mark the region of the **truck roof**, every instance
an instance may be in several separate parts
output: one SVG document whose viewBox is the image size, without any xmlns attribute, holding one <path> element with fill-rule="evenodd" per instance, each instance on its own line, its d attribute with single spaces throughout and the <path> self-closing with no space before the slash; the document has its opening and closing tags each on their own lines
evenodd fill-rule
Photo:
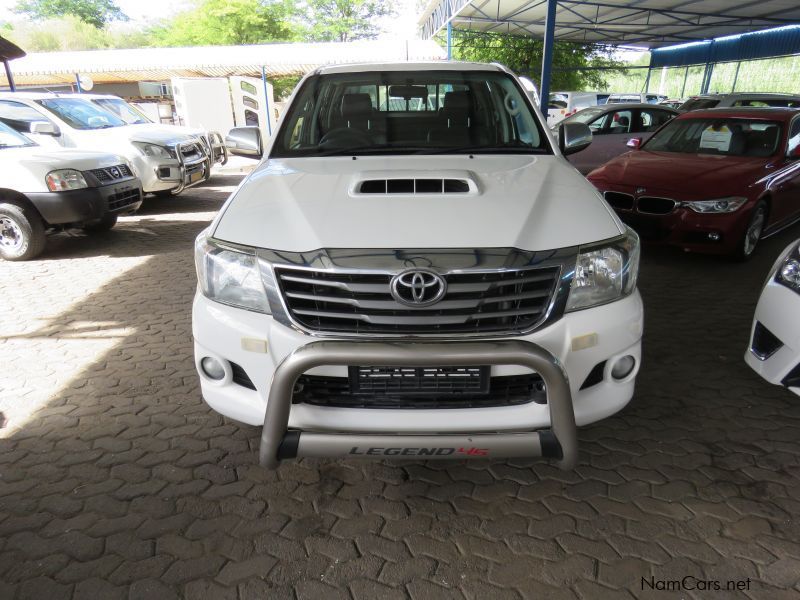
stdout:
<svg viewBox="0 0 800 600">
<path fill-rule="evenodd" d="M 351 73 L 381 71 L 482 71 L 507 72 L 506 68 L 501 65 L 494 63 L 493 64 L 455 61 L 418 61 L 414 62 L 392 62 L 358 63 L 344 64 L 319 67 L 314 73 L 321 74 L 344 73 Z"/>
</svg>

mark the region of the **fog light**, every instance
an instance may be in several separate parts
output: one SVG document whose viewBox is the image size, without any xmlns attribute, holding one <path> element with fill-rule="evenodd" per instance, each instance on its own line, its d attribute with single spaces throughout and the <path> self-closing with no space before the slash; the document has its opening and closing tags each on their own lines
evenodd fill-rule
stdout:
<svg viewBox="0 0 800 600">
<path fill-rule="evenodd" d="M 204 357 L 201 361 L 201 368 L 206 376 L 213 380 L 220 380 L 224 378 L 225 374 L 225 370 L 222 364 L 214 358 L 210 357 Z"/>
<path fill-rule="evenodd" d="M 708 239 L 711 241 L 719 241 L 720 239 L 720 234 L 717 232 L 712 232 L 708 233 Z"/>
<path fill-rule="evenodd" d="M 628 376 L 633 370 L 635 366 L 635 360 L 633 356 L 629 355 L 622 357 L 615 362 L 611 370 L 611 374 L 615 379 L 620 380 Z"/>
</svg>

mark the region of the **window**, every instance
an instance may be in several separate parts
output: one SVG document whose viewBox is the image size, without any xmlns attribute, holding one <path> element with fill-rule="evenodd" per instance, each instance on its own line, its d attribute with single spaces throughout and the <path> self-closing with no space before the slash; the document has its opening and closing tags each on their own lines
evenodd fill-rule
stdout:
<svg viewBox="0 0 800 600">
<path fill-rule="evenodd" d="M 145 116 L 141 111 L 120 98 L 101 98 L 99 99 L 93 99 L 92 102 L 104 109 L 114 114 L 119 117 L 128 124 L 142 124 L 151 123 L 150 119 Z"/>
<path fill-rule="evenodd" d="M 257 101 L 251 98 L 247 97 L 243 97 L 242 101 L 245 106 L 251 108 L 255 110 L 259 110 L 259 105 Z"/>
<path fill-rule="evenodd" d="M 43 114 L 27 105 L 19 102 L 7 100 L 0 100 L 0 119 L 7 125 L 19 132 L 26 133 L 30 131 L 30 124 L 35 121 L 47 121 L 48 119 Z"/>
<path fill-rule="evenodd" d="M 273 157 L 374 154 L 496 153 L 550 153 L 549 137 L 533 114 L 522 90 L 511 76 L 495 71 L 429 71 L 424 70 L 325 74 L 309 77 L 288 110 L 272 151 Z"/>
<path fill-rule="evenodd" d="M 617 134 L 629 133 L 631 131 L 632 115 L 632 111 L 628 110 L 619 110 L 617 111 L 609 112 L 604 115 L 595 121 L 588 124 L 594 135 Z"/>
<path fill-rule="evenodd" d="M 75 98 L 56 98 L 36 101 L 43 107 L 56 115 L 73 128 L 83 130 L 110 128 L 127 125 L 127 123 L 115 115 L 102 109 L 90 102 Z"/>
<path fill-rule="evenodd" d="M 245 117 L 245 122 L 247 126 L 259 126 L 259 119 L 258 114 L 249 109 L 245 109 L 244 113 Z"/>
<path fill-rule="evenodd" d="M 671 121 L 651 138 L 644 146 L 649 151 L 691 154 L 709 154 L 734 156 L 767 157 L 776 153 L 778 142 L 781 138 L 782 125 L 778 122 L 743 118 L 707 118 L 684 118 Z"/>
<path fill-rule="evenodd" d="M 36 145 L 32 140 L 22 135 L 1 121 L 0 122 L 0 151 L 6 148 L 23 147 Z"/>
<path fill-rule="evenodd" d="M 245 81 L 241 81 L 240 84 L 240 89 L 252 95 L 257 95 L 257 90 L 255 86 L 250 83 Z"/>
<path fill-rule="evenodd" d="M 787 152 L 790 156 L 794 156 L 794 152 L 800 147 L 800 118 L 795 118 L 791 126 L 788 143 Z"/>
<path fill-rule="evenodd" d="M 651 132 L 656 130 L 669 120 L 675 116 L 667 111 L 651 109 L 642 109 L 640 112 L 640 125 L 637 131 L 646 132 Z"/>
</svg>

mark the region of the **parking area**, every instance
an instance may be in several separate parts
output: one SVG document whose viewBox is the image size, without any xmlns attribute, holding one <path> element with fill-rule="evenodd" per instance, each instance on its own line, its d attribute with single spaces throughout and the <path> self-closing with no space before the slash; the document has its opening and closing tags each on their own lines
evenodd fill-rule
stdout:
<svg viewBox="0 0 800 600">
<path fill-rule="evenodd" d="M 276 473 L 263 470 L 256 464 L 260 429 L 225 420 L 203 404 L 192 359 L 190 304 L 196 286 L 191 244 L 240 179 L 228 175 L 173 199 L 147 199 L 138 215 L 122 218 L 116 229 L 88 240 L 81 234 L 54 236 L 40 259 L 26 263 L 0 262 L 0 408 L 8 422 L 0 432 L 0 599 L 337 598 L 490 599 L 517 598 L 797 598 L 800 593 L 800 404 L 789 391 L 763 383 L 742 361 L 759 290 L 776 255 L 799 234 L 796 228 L 763 242 L 754 260 L 744 264 L 645 246 L 640 281 L 646 312 L 643 365 L 633 402 L 617 416 L 582 429 L 579 467 L 564 473 L 540 461 L 476 462 L 372 462 L 309 460 L 285 463 Z M 658 582 L 749 580 L 738 592 L 706 590 L 663 591 Z"/>
</svg>

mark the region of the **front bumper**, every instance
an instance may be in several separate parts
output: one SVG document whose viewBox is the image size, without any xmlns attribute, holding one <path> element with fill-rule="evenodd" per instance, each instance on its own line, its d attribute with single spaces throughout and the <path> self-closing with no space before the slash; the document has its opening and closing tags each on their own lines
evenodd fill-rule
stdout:
<svg viewBox="0 0 800 600">
<path fill-rule="evenodd" d="M 116 213 L 135 212 L 142 204 L 142 189 L 140 181 L 136 177 L 117 180 L 110 185 L 58 192 L 39 192 L 26 194 L 48 225 L 60 225 L 89 222 L 102 218 L 107 212 Z"/>
<path fill-rule="evenodd" d="M 179 158 L 173 159 L 165 159 L 140 155 L 131 159 L 135 169 L 141 180 L 143 191 L 147 193 L 170 191 L 177 193 L 185 189 L 201 183 L 209 179 L 211 175 L 211 161 L 206 154 L 191 160 L 185 160 L 178 147 L 177 152 Z"/>
<path fill-rule="evenodd" d="M 213 409 L 233 419 L 254 425 L 263 425 L 279 365 L 314 342 L 315 338 L 278 323 L 270 316 L 221 305 L 197 294 L 193 308 L 193 329 L 196 359 L 204 399 Z M 531 343 L 554 358 L 564 369 L 575 420 L 578 426 L 594 422 L 620 411 L 631 399 L 640 362 L 643 314 L 640 296 L 636 293 L 611 304 L 567 314 L 552 324 L 515 340 Z M 548 404 L 527 403 L 523 405 L 481 408 L 409 409 L 347 408 L 292 404 L 285 424 L 280 420 L 280 428 L 329 434 L 354 433 L 374 435 L 430 435 L 527 434 L 552 427 L 549 397 Z M 481 345 L 481 364 L 492 364 L 491 376 L 526 373 L 537 367 L 487 359 Z M 226 375 L 221 381 L 212 381 L 199 370 L 199 361 L 207 355 L 226 364 Z M 346 363 L 321 361 L 309 367 L 309 374 L 346 377 Z M 635 357 L 635 369 L 620 381 L 611 376 L 611 366 L 617 358 L 627 355 Z M 433 343 L 417 340 L 391 341 L 385 344 L 404 352 L 414 349 L 431 348 Z M 241 367 L 254 382 L 255 391 L 234 382 L 231 364 Z M 605 361 L 599 380 L 592 385 L 584 386 L 590 373 Z M 472 343 L 456 340 L 435 346 L 467 348 Z M 582 349 L 572 350 L 576 339 L 595 341 Z M 528 440 L 525 455 L 535 455 L 535 444 Z M 361 349 L 366 342 L 357 340 L 347 343 Z M 483 340 L 474 344 L 500 344 L 495 340 Z M 330 456 L 331 444 L 322 444 Z"/>
<path fill-rule="evenodd" d="M 771 276 L 760 297 L 755 313 L 748 349 L 745 353 L 745 362 L 767 381 L 777 385 L 783 385 L 800 396 L 800 321 L 797 317 L 800 312 L 800 295 L 784 286 L 775 282 Z M 758 324 L 767 330 L 768 334 L 755 335 Z M 771 342 L 766 344 L 765 338 Z"/>
<path fill-rule="evenodd" d="M 678 206 L 667 214 L 653 214 L 639 210 L 638 199 L 632 209 L 624 209 L 617 206 L 612 206 L 623 222 L 635 230 L 643 241 L 678 247 L 688 251 L 712 254 L 730 254 L 736 251 L 742 241 L 750 219 L 754 202 L 750 201 L 732 213 L 698 213 L 686 207 Z M 633 189 L 620 187 L 611 191 L 603 186 L 599 188 L 602 193 L 609 191 L 635 196 Z M 670 197 L 670 194 L 662 194 L 650 191 L 647 196 Z"/>
</svg>

